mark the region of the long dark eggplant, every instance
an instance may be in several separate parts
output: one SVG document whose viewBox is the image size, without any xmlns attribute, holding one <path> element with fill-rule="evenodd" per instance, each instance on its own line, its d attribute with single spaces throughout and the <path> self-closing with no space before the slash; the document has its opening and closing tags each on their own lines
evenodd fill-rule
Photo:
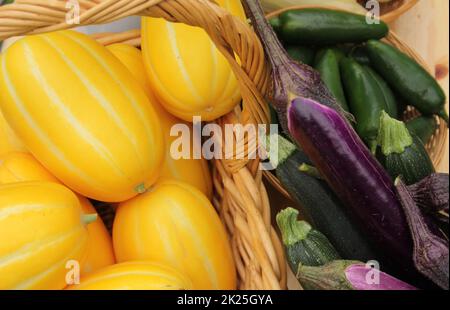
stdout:
<svg viewBox="0 0 450 310">
<path fill-rule="evenodd" d="M 288 108 L 288 125 L 290 133 L 312 161 L 334 191 L 349 209 L 354 218 L 359 222 L 376 245 L 395 261 L 399 269 L 411 274 L 416 274 L 412 256 L 413 244 L 404 212 L 397 198 L 394 183 L 361 140 L 350 125 L 335 111 L 315 101 L 303 97 L 292 100 Z"/>
</svg>

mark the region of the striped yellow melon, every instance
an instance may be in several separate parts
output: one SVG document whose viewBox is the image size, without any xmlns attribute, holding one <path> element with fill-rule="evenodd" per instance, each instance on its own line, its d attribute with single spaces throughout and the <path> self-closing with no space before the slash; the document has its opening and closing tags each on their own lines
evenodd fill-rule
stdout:
<svg viewBox="0 0 450 310">
<path fill-rule="evenodd" d="M 37 181 L 45 181 L 59 183 L 56 178 L 29 154 L 17 152 L 12 152 L 0 157 L 0 185 L 20 182 Z M 86 274 L 115 263 L 111 237 L 101 218 L 97 218 L 96 221 L 87 226 L 89 236 L 86 257 L 81 267 L 81 274 Z M 84 214 L 95 214 L 96 211 L 87 198 L 78 196 Z"/>
<path fill-rule="evenodd" d="M 6 154 L 6 153 L 15 151 L 26 152 L 26 148 L 20 140 L 12 130 L 4 118 L 2 113 L 0 109 L 0 155 Z"/>
<path fill-rule="evenodd" d="M 173 116 L 164 110 L 158 102 L 151 89 L 149 80 L 146 74 L 140 49 L 124 44 L 114 44 L 107 47 L 130 71 L 140 83 L 149 96 L 150 101 L 157 112 L 163 131 L 166 146 L 164 163 L 161 172 L 160 179 L 174 179 L 191 184 L 199 189 L 211 199 L 212 193 L 212 184 L 211 177 L 207 161 L 203 159 L 179 159 L 175 160 L 171 155 L 170 151 L 170 147 L 172 143 L 177 137 L 170 135 L 171 127 L 176 124 L 187 124 L 192 130 L 192 125 L 185 122 Z"/>
<path fill-rule="evenodd" d="M 99 216 L 96 221 L 87 226 L 88 233 L 89 235 L 86 257 L 81 267 L 81 275 L 86 275 L 101 269 L 107 266 L 113 265 L 115 263 L 115 259 L 112 242 L 112 239 L 102 219 Z M 87 198 L 79 197 L 82 209 L 85 214 L 92 214 L 97 212 Z"/>
<path fill-rule="evenodd" d="M 3 114 L 1 110 L 1 103 L 0 106 L 0 155 L 7 154 L 5 153 L 16 151 L 21 151 L 26 152 L 26 148 L 20 140 L 12 130 L 9 125 L 4 118 Z M 0 52 L 0 64 L 2 55 Z"/>
<path fill-rule="evenodd" d="M 191 281 L 184 275 L 180 272 L 167 266 L 150 262 L 128 262 L 110 266 L 103 269 L 81 279 L 80 284 L 68 288 L 75 290 L 186 290 L 191 289 Z"/>
<path fill-rule="evenodd" d="M 14 43 L 3 55 L 1 63 L 0 85 L 1 107 L 6 119 L 30 152 L 54 175 L 70 188 L 86 197 L 109 202 L 124 201 L 142 192 L 154 183 L 158 176 L 159 168 L 162 163 L 164 145 L 159 121 L 145 93 L 125 67 L 108 50 L 86 35 L 70 31 L 61 31 L 40 35 L 28 36 Z"/>
<path fill-rule="evenodd" d="M 86 250 L 88 234 L 83 221 L 83 216 L 79 201 L 74 193 L 62 185 L 48 182 L 24 182 L 0 185 L 0 289 L 63 289 L 66 285 L 67 263 L 73 259 L 81 263 Z"/>
<path fill-rule="evenodd" d="M 155 185 L 152 190 L 119 205 L 113 227 L 113 241 L 115 254 L 118 262 L 141 260 L 149 260 L 166 264 L 184 272 L 192 281 L 194 289 L 236 289 L 236 273 L 230 246 L 224 227 L 210 202 L 199 190 L 182 182 L 174 181 L 164 181 Z"/>
<path fill-rule="evenodd" d="M 41 181 L 59 183 L 59 181 L 30 154 L 21 152 L 11 152 L 0 156 L 0 184 L 7 184 L 20 182 Z"/>
<path fill-rule="evenodd" d="M 159 18 L 144 17 L 142 28 L 142 47 L 146 68 L 156 95 L 164 107 L 172 114 L 187 121 L 192 121 L 192 116 L 201 116 L 204 121 L 213 120 L 231 111 L 240 99 L 240 94 L 237 81 L 227 61 L 214 45 L 204 30 L 183 24 L 171 23 Z M 216 0 L 217 3 L 228 10 L 233 14 L 244 19 L 245 15 L 239 0 Z"/>
</svg>

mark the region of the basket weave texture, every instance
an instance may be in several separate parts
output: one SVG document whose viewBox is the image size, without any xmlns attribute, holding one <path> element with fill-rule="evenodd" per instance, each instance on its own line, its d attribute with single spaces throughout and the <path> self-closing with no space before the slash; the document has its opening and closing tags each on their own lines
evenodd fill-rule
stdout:
<svg viewBox="0 0 450 310">
<path fill-rule="evenodd" d="M 229 62 L 240 86 L 243 102 L 242 107 L 236 107 L 234 111 L 216 121 L 221 126 L 228 124 L 267 124 L 269 120 L 269 110 L 264 98 L 270 79 L 270 69 L 266 62 L 262 46 L 257 36 L 247 24 L 208 0 L 79 0 L 80 8 L 80 24 L 75 25 L 66 23 L 66 16 L 69 9 L 65 0 L 16 0 L 14 4 L 7 5 L 0 7 L 0 40 L 16 36 L 48 32 L 71 28 L 75 26 L 106 23 L 133 15 L 160 17 L 172 22 L 178 22 L 203 28 L 208 34 L 219 50 Z M 213 161 L 215 196 L 213 201 L 228 232 L 238 273 L 239 289 L 286 289 L 286 264 L 282 245 L 272 225 L 270 205 L 259 166 L 260 159 L 244 159 L 255 142 L 249 137 L 243 149 L 235 150 L 234 158 Z M 140 46 L 140 33 L 136 30 L 115 34 L 101 34 L 94 37 L 104 45 L 115 43 L 127 43 L 136 46 Z"/>
</svg>

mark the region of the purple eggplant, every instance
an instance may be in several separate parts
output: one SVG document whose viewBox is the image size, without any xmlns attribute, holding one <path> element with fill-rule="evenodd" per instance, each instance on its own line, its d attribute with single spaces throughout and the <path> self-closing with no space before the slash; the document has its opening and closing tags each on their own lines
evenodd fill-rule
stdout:
<svg viewBox="0 0 450 310">
<path fill-rule="evenodd" d="M 413 196 L 400 177 L 395 182 L 398 194 L 406 216 L 410 229 L 414 243 L 413 259 L 417 270 L 436 284 L 443 289 L 449 290 L 449 246 L 448 241 L 443 239 L 440 235 L 435 233 L 431 230 L 423 213 L 414 200 Z"/>
<path fill-rule="evenodd" d="M 339 197 L 344 202 L 353 218 L 358 222 L 372 240 L 374 244 L 384 251 L 389 258 L 395 261 L 397 268 L 414 276 L 416 272 L 412 258 L 413 244 L 404 212 L 397 198 L 394 183 L 383 168 L 373 156 L 346 120 L 334 110 L 312 100 L 303 97 L 292 100 L 288 108 L 288 126 L 291 135 L 297 142 L 312 161 L 321 174 Z"/>
<path fill-rule="evenodd" d="M 306 266 L 300 265 L 298 269 L 297 278 L 304 288 L 308 290 L 418 290 L 414 287 L 387 274 L 371 267 L 356 261 L 337 260 L 322 266 Z"/>
</svg>

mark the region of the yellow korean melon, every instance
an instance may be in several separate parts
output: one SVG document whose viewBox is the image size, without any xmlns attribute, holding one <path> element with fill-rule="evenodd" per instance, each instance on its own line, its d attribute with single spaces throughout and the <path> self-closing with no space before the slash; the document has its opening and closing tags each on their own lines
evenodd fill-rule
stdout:
<svg viewBox="0 0 450 310">
<path fill-rule="evenodd" d="M 192 122 L 193 116 L 201 116 L 203 121 L 211 121 L 230 112 L 240 100 L 240 94 L 237 81 L 226 59 L 217 49 L 203 29 L 179 23 L 172 23 L 159 18 L 144 17 L 142 21 L 142 50 L 147 71 L 153 89 L 164 108 L 172 114 L 186 121 Z M 216 0 L 217 4 L 244 20 L 245 15 L 239 0 Z"/>
<path fill-rule="evenodd" d="M 67 285 L 66 278 L 67 273 L 66 264 L 74 261 L 81 263 L 86 251 L 88 236 L 84 220 L 86 219 L 93 220 L 90 216 L 86 217 L 82 212 L 79 201 L 74 193 L 60 184 L 47 182 L 18 182 L 4 185 L 0 185 L 0 289 L 62 289 Z"/>
<path fill-rule="evenodd" d="M 190 280 L 182 273 L 174 269 L 164 265 L 151 262 L 141 261 L 143 262 L 128 262 L 109 266 L 85 277 L 81 277 L 80 284 L 69 287 L 72 290 L 186 290 L 191 289 L 192 285 Z"/>
<path fill-rule="evenodd" d="M 178 137 L 170 135 L 171 129 L 175 124 L 184 124 L 189 126 L 192 134 L 192 124 L 187 123 L 173 116 L 163 109 L 158 102 L 151 89 L 149 80 L 146 74 L 141 51 L 133 46 L 118 43 L 106 47 L 126 66 L 148 94 L 150 101 L 157 112 L 162 128 L 165 141 L 165 156 L 164 163 L 161 170 L 160 179 L 174 179 L 188 183 L 196 187 L 211 199 L 212 193 L 212 183 L 211 176 L 207 161 L 204 159 L 174 159 L 170 152 L 171 144 Z M 191 149 L 193 147 L 191 142 Z"/>
<path fill-rule="evenodd" d="M 15 151 L 21 151 L 26 152 L 26 148 L 20 140 L 12 130 L 9 125 L 4 118 L 3 114 L 1 110 L 1 103 L 0 106 L 0 155 Z M 2 55 L 0 52 L 0 64 Z"/>
<path fill-rule="evenodd" d="M 20 140 L 12 130 L 4 118 L 0 109 L 0 155 L 15 151 L 26 152 L 26 148 Z"/>
<path fill-rule="evenodd" d="M 116 256 L 118 262 L 141 260 L 149 260 L 165 264 L 182 271 L 191 279 L 194 289 L 236 289 L 236 272 L 230 245 L 223 225 L 214 208 L 205 195 L 194 187 L 178 181 L 163 181 L 156 184 L 151 190 L 144 194 L 122 203 L 118 207 L 113 227 L 113 243 Z"/>
<path fill-rule="evenodd" d="M 70 188 L 86 197 L 108 202 L 115 202 L 127 200 L 143 192 L 156 181 L 163 160 L 164 146 L 159 120 L 145 93 L 127 69 L 105 48 L 87 35 L 71 31 L 59 31 L 50 33 L 28 36 L 15 42 L 2 56 L 0 66 L 0 104 L 4 115 L 11 127 L 31 153 L 56 177 Z"/>
<path fill-rule="evenodd" d="M 0 185 L 20 182 L 39 181 L 43 181 L 59 183 L 59 181 L 47 170 L 31 155 L 27 153 L 13 152 L 0 156 Z M 86 257 L 81 267 L 81 275 L 95 271 L 104 267 L 115 263 L 111 237 L 101 218 L 99 217 L 87 227 L 89 235 Z M 88 199 L 78 196 L 82 210 L 84 214 L 95 214 L 96 211 Z"/>
</svg>

